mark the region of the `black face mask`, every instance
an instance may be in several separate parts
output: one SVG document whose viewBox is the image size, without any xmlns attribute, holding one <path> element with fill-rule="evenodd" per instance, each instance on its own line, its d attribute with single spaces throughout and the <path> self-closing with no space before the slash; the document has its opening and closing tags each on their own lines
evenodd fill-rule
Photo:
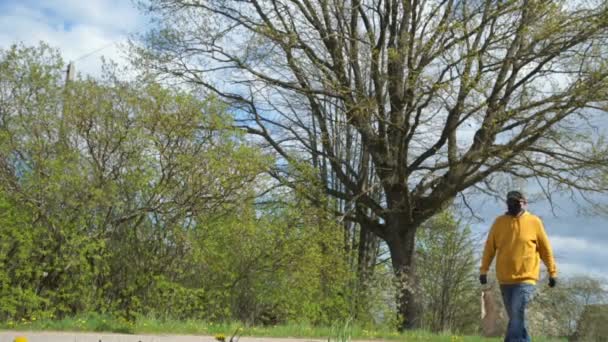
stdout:
<svg viewBox="0 0 608 342">
<path fill-rule="evenodd" d="M 515 201 L 509 200 L 508 202 L 507 200 L 508 213 L 513 216 L 517 216 L 522 210 L 522 203 L 519 201 Z"/>
</svg>

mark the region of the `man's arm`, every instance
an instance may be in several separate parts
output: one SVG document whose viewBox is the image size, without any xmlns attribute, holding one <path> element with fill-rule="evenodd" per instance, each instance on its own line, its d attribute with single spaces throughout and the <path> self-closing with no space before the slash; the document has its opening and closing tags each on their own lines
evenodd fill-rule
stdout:
<svg viewBox="0 0 608 342">
<path fill-rule="evenodd" d="M 486 275 L 488 272 L 491 264 L 496 252 L 495 233 L 495 229 L 496 223 L 495 221 L 489 232 L 485 245 L 481 262 L 480 273 L 482 275 Z"/>
<path fill-rule="evenodd" d="M 538 232 L 537 231 L 538 246 L 539 252 L 541 259 L 544 263 L 548 270 L 549 275 L 552 279 L 557 277 L 557 269 L 552 250 L 548 237 L 546 233 L 543 225 L 542 220 L 539 219 Z"/>
</svg>

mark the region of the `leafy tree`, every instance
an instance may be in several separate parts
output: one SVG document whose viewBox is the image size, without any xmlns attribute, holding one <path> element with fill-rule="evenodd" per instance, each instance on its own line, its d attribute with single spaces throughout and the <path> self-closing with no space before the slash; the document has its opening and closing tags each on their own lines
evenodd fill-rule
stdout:
<svg viewBox="0 0 608 342">
<path fill-rule="evenodd" d="M 149 292 L 144 299 L 144 310 L 160 318 L 202 319 L 223 321 L 238 320 L 251 324 L 275 324 L 298 320 L 321 324 L 329 324 L 335 320 L 347 318 L 350 313 L 348 303 L 352 299 L 347 287 L 351 276 L 335 235 L 340 233 L 322 211 L 311 208 L 305 214 L 300 210 L 307 203 L 299 203 L 297 209 L 291 204 L 273 205 L 256 212 L 254 204 L 247 203 L 235 209 L 235 214 L 202 223 L 200 228 L 190 233 L 187 239 L 192 243 L 190 251 L 183 256 L 178 270 L 164 275 L 156 283 L 157 287 Z M 159 302 L 167 304 L 160 307 Z"/>
<path fill-rule="evenodd" d="M 397 304 L 404 328 L 417 326 L 414 252 L 416 231 L 427 220 L 443 210 L 458 195 L 475 188 L 492 193 L 492 177 L 506 174 L 539 180 L 548 194 L 560 186 L 586 191 L 604 191 L 607 187 L 599 181 L 606 168 L 605 146 L 598 144 L 585 121 L 596 110 L 605 108 L 608 70 L 604 57 L 608 24 L 608 8 L 605 1 L 582 2 L 527 0 L 498 1 L 294 0 L 208 1 L 172 0 L 143 0 L 142 9 L 156 17 L 158 25 L 133 46 L 134 57 L 145 72 L 184 81 L 219 95 L 237 114 L 234 123 L 257 138 L 280 157 L 274 176 L 291 186 L 300 178 L 299 168 L 284 166 L 307 162 L 316 170 L 316 180 L 309 188 L 317 186 L 344 204 L 336 208 L 340 216 L 387 243 L 395 276 L 402 282 Z"/>
<path fill-rule="evenodd" d="M 475 256 L 475 243 L 470 230 L 457 221 L 452 213 L 446 211 L 437 215 L 425 223 L 420 229 L 417 244 L 416 261 L 419 265 L 420 295 L 422 299 L 422 325 L 436 332 L 450 331 L 459 332 L 477 332 L 479 318 L 479 293 L 475 275 L 477 274 L 477 260 Z"/>
<path fill-rule="evenodd" d="M 271 324 L 298 318 L 327 324 L 350 315 L 349 303 L 353 297 L 348 288 L 353 278 L 339 243 L 341 234 L 332 217 L 297 194 L 285 194 L 264 205 L 255 201 L 268 179 L 261 174 L 272 160 L 247 144 L 241 132 L 233 129 L 223 105 L 214 98 L 167 88 L 148 79 L 121 81 L 119 68 L 109 63 L 101 80 L 79 78 L 64 84 L 62 60 L 55 50 L 43 45 L 36 47 L 15 46 L 0 52 L 0 319 L 59 317 L 89 312 L 107 312 L 133 319 L 142 314 L 177 319 L 234 320 Z"/>
<path fill-rule="evenodd" d="M 604 323 L 608 318 L 608 304 L 594 304 L 592 305 L 588 305 L 583 312 L 577 326 L 577 330 L 573 340 L 580 341 L 603 341 L 608 334 L 608 327 Z"/>
<path fill-rule="evenodd" d="M 560 282 L 559 286 L 548 291 L 545 287 L 539 287 L 539 291 L 530 309 L 538 313 L 537 318 L 533 324 L 536 331 L 540 334 L 548 336 L 573 336 L 578 329 L 578 324 L 585 309 L 591 305 L 600 304 L 605 304 L 608 299 L 605 280 L 588 276 L 579 275 L 564 278 Z"/>
<path fill-rule="evenodd" d="M 78 311 L 91 302 L 95 290 L 88 285 L 94 282 L 93 266 L 86 260 L 94 259 L 101 246 L 80 233 L 82 218 L 71 210 L 78 201 L 83 182 L 82 173 L 75 161 L 77 157 L 57 144 L 58 114 L 61 113 L 63 93 L 60 85 L 62 63 L 56 52 L 42 46 L 38 48 L 13 47 L 0 53 L 0 191 L 5 208 L 1 233 L 3 242 L 3 277 L 6 281 L 2 285 L 8 292 L 3 293 L 8 303 L 15 303 L 4 310 L 3 315 L 27 316 L 54 313 L 61 314 Z"/>
<path fill-rule="evenodd" d="M 184 238 L 187 231 L 195 228 L 202 214 L 209 218 L 229 212 L 234 205 L 248 196 L 247 192 L 267 161 L 240 140 L 238 132 L 228 129 L 222 106 L 211 98 L 203 101 L 181 92 L 168 90 L 152 82 L 124 82 L 117 79 L 115 67 L 109 66 L 104 80 L 79 79 L 64 87 L 62 74 L 63 64 L 56 52 L 43 45 L 36 48 L 16 46 L 0 53 L 1 92 L 0 161 L 1 191 L 11 209 L 6 219 L 11 223 L 3 226 L 6 269 L 27 273 L 8 282 L 16 287 L 22 282 L 31 282 L 22 289 L 33 289 L 31 295 L 48 303 L 48 309 L 59 315 L 72 314 L 86 310 L 117 310 L 131 317 L 140 307 L 139 298 L 147 291 L 154 276 L 179 268 L 180 258 L 187 251 L 189 243 Z M 25 220 L 24 232 L 19 231 L 18 220 Z"/>
</svg>

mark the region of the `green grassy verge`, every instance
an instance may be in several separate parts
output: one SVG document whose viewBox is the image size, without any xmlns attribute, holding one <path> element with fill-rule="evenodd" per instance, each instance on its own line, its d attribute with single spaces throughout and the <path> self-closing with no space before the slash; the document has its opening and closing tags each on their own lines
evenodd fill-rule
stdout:
<svg viewBox="0 0 608 342">
<path fill-rule="evenodd" d="M 91 314 L 87 315 L 57 320 L 38 319 L 25 320 L 18 322 L 0 322 L 0 329 L 8 330 L 104 332 L 151 334 L 171 334 L 222 335 L 229 337 L 238 331 L 238 335 L 262 337 L 300 337 L 324 339 L 332 337 L 332 341 L 347 341 L 338 337 L 348 335 L 353 339 L 382 339 L 400 341 L 465 342 L 497 342 L 502 340 L 498 338 L 486 338 L 475 336 L 464 336 L 449 334 L 435 334 L 423 331 L 410 331 L 402 334 L 386 329 L 367 329 L 357 326 L 351 326 L 337 325 L 333 327 L 318 327 L 307 324 L 293 324 L 264 327 L 246 327 L 237 323 L 227 323 L 221 324 L 190 320 L 160 320 L 152 318 L 138 318 L 136 322 L 129 322 L 123 319 L 117 319 L 106 315 Z M 566 341 L 563 340 L 535 337 L 534 342 L 543 342 Z"/>
</svg>

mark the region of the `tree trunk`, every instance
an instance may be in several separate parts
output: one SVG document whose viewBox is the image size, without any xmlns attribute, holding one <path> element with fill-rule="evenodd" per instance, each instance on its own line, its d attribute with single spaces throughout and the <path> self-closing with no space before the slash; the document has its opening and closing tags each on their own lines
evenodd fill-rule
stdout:
<svg viewBox="0 0 608 342">
<path fill-rule="evenodd" d="M 370 292 L 370 281 L 373 275 L 374 267 L 376 263 L 377 251 L 376 245 L 377 237 L 364 225 L 360 225 L 358 243 L 357 266 L 357 290 L 355 298 L 355 318 L 359 318 L 359 315 L 369 307 Z"/>
<path fill-rule="evenodd" d="M 371 277 L 376 256 L 375 253 L 374 245 L 376 237 L 365 225 L 360 225 L 358 248 L 357 270 L 359 281 L 363 289 Z"/>
<path fill-rule="evenodd" d="M 397 310 L 399 317 L 399 325 L 398 327 L 400 331 L 417 328 L 420 324 L 419 309 L 416 300 L 418 284 L 415 274 L 414 254 L 415 252 L 415 235 L 417 228 L 413 226 L 405 231 L 404 233 L 402 228 L 408 224 L 404 217 L 394 216 L 387 223 L 390 232 L 395 232 L 387 238 L 387 242 L 390 252 L 393 269 L 397 282 Z M 403 234 L 399 234 L 398 232 L 403 232 Z"/>
</svg>

